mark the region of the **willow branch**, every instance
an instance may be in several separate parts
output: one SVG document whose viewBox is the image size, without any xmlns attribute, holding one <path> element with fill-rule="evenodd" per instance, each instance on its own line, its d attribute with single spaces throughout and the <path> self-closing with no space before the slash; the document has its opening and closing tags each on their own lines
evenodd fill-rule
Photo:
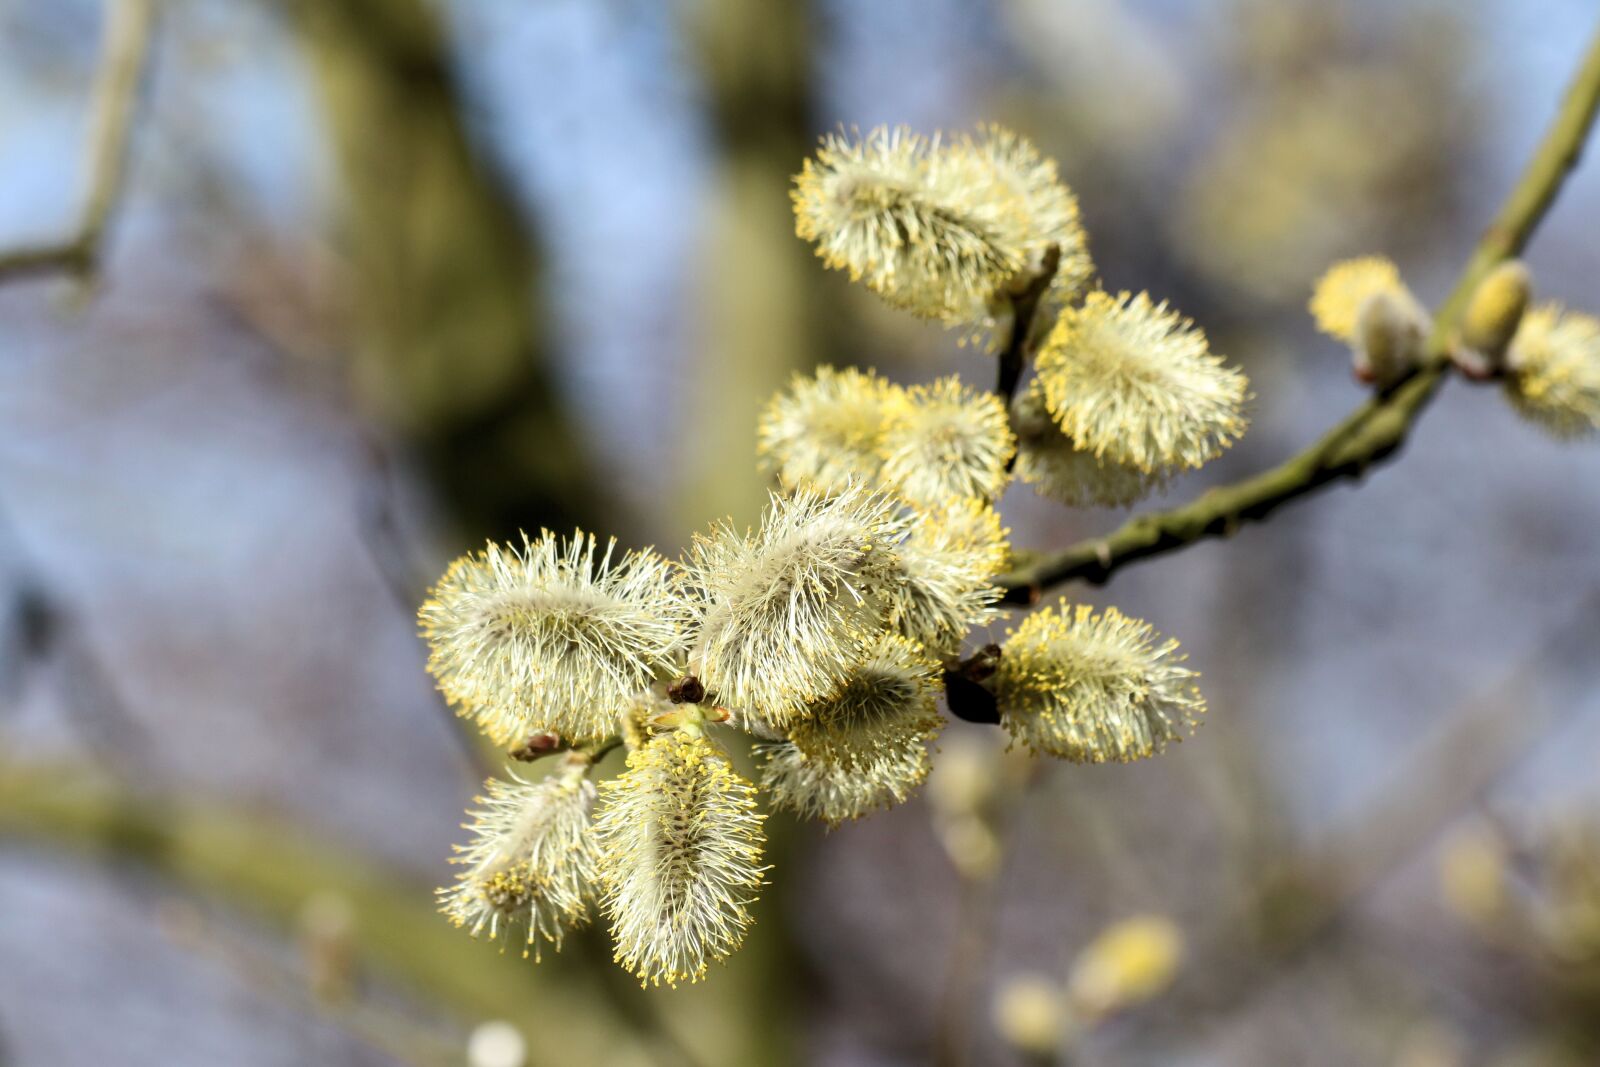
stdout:
<svg viewBox="0 0 1600 1067">
<path fill-rule="evenodd" d="M 1390 391 L 1375 396 L 1304 451 L 1276 467 L 1238 483 L 1210 490 L 1185 506 L 1139 516 L 1103 537 L 1089 539 L 1044 556 L 1001 577 L 1008 604 L 1031 604 L 1049 587 L 1075 580 L 1102 583 L 1127 564 L 1175 551 L 1207 538 L 1230 536 L 1245 523 L 1262 521 L 1280 506 L 1344 480 L 1358 478 L 1396 453 L 1449 372 L 1448 352 L 1465 306 L 1481 278 L 1498 263 L 1520 253 L 1553 202 L 1563 182 L 1580 157 L 1600 103 L 1600 36 L 1597 32 L 1555 120 L 1492 224 L 1484 233 L 1446 301 L 1435 315 L 1426 364 Z"/>
<path fill-rule="evenodd" d="M 123 184 L 133 115 L 146 69 L 156 14 L 155 0 L 113 0 L 107 15 L 101 64 L 96 77 L 87 150 L 87 187 L 75 233 L 59 242 L 0 252 L 0 280 L 66 270 L 85 283 L 93 279 L 100 260 L 102 241 Z"/>
</svg>

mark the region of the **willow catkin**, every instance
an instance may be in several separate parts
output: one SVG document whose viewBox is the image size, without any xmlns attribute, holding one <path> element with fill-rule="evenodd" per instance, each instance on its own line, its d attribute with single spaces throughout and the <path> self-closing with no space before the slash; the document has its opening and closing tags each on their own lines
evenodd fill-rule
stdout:
<svg viewBox="0 0 1600 1067">
<path fill-rule="evenodd" d="M 1600 319 L 1583 313 L 1566 311 L 1559 304 L 1546 303 L 1526 313 L 1509 350 L 1506 393 L 1515 410 L 1559 439 L 1574 439 L 1593 434 L 1600 428 Z"/>
<path fill-rule="evenodd" d="M 1171 473 L 1161 469 L 1146 471 L 1134 465 L 1095 455 L 1092 451 L 1079 447 L 1061 428 L 1050 413 L 1041 383 L 1037 378 L 1014 404 L 1018 447 L 1015 475 L 1041 495 L 1073 507 L 1121 507 L 1133 504 L 1165 485 Z"/>
<path fill-rule="evenodd" d="M 491 544 L 485 550 L 454 561 L 418 613 L 430 651 L 428 666 L 445 695 L 464 714 L 471 715 L 497 744 L 520 740 L 533 731 L 552 731 L 567 740 L 595 740 L 614 731 L 616 711 L 682 654 L 684 606 L 675 589 L 673 566 L 651 550 L 624 553 L 616 560 L 614 540 L 601 553 L 593 536 L 579 532 L 565 542 L 546 530 L 536 539 L 525 538 L 521 548 Z"/>
<path fill-rule="evenodd" d="M 775 474 L 787 489 L 810 487 L 826 492 L 839 492 L 854 483 L 877 484 L 883 464 L 883 440 L 888 421 L 903 399 L 902 390 L 869 371 L 823 366 L 810 375 L 796 375 L 788 388 L 771 398 L 758 423 L 758 452 L 764 466 Z"/>
<path fill-rule="evenodd" d="M 751 920 L 748 908 L 762 882 L 763 817 L 756 809 L 756 788 L 734 772 L 725 754 L 696 727 L 663 733 L 629 755 L 626 772 L 603 785 L 602 805 L 595 824 L 602 909 L 610 921 L 617 962 L 647 985 L 704 979 L 710 962 L 723 960 L 740 946 Z"/>
<path fill-rule="evenodd" d="M 825 137 L 814 158 L 805 160 L 792 192 L 798 236 L 813 242 L 827 267 L 846 271 L 892 305 L 920 316 L 950 322 L 969 322 L 986 308 L 989 300 L 1024 264 L 1024 251 L 1009 241 L 1002 208 L 953 174 L 939 145 L 904 128 L 879 128 L 858 139 L 835 134 Z"/>
<path fill-rule="evenodd" d="M 929 385 L 910 388 L 885 421 L 879 443 L 884 483 L 903 498 L 922 507 L 936 507 L 953 498 L 997 499 L 1009 479 L 1007 464 L 1016 448 L 1003 402 L 991 393 L 965 386 L 955 377 L 945 377 Z"/>
<path fill-rule="evenodd" d="M 490 779 L 468 826 L 474 836 L 452 861 L 463 867 L 454 884 L 439 891 L 440 908 L 451 921 L 476 936 L 486 932 L 491 940 L 515 930 L 525 934 L 524 954 L 538 958 L 542 942 L 560 948 L 565 931 L 588 922 L 588 899 L 595 871 L 595 849 L 588 816 L 597 791 L 586 776 L 587 762 L 573 762 L 538 782 Z"/>
<path fill-rule="evenodd" d="M 900 566 L 895 546 L 902 540 L 909 523 L 892 497 L 855 485 L 832 497 L 810 490 L 772 497 L 758 531 L 743 535 L 724 523 L 694 540 L 687 564 L 688 582 L 698 600 L 699 627 L 689 659 L 690 668 L 722 704 L 751 718 L 780 727 L 803 712 L 808 704 L 829 694 L 859 663 L 884 625 L 885 592 Z"/>
<path fill-rule="evenodd" d="M 1245 376 L 1210 353 L 1204 333 L 1182 316 L 1144 294 L 1092 292 L 1081 306 L 1062 312 L 1040 352 L 1036 367 L 1047 406 L 1065 434 L 1080 448 L 1099 458 L 1148 472 L 1198 467 L 1219 454 L 1242 434 L 1246 423 L 1241 409 L 1248 393 Z"/>
<path fill-rule="evenodd" d="M 1109 607 L 1097 614 L 1087 604 L 1069 608 L 1064 602 L 1029 615 L 1005 642 L 996 677 L 996 692 L 1004 726 L 1015 740 L 1034 752 L 1078 762 L 1130 761 L 1154 755 L 1193 726 L 1205 711 L 1205 702 L 1193 681 L 1197 673 L 1183 666 L 1176 640 L 1163 639 L 1151 626 Z"/>
<path fill-rule="evenodd" d="M 766 760 L 760 780 L 776 806 L 835 824 L 860 817 L 876 809 L 903 802 L 927 776 L 930 764 L 928 747 L 944 724 L 936 703 L 938 692 L 938 666 L 914 646 L 900 637 L 885 635 L 837 693 L 813 706 L 790 730 L 786 741 L 757 747 Z"/>
<path fill-rule="evenodd" d="M 954 500 L 941 507 L 915 513 L 909 534 L 898 546 L 894 581 L 886 586 L 887 625 L 937 658 L 957 654 L 963 639 L 971 630 L 993 621 L 1001 591 L 992 581 L 1008 551 L 998 517 L 991 507 L 968 500 Z"/>
</svg>

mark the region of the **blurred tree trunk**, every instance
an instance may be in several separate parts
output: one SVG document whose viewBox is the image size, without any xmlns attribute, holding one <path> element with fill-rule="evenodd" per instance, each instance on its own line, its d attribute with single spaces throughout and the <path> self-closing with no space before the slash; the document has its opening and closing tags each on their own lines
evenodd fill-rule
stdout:
<svg viewBox="0 0 1600 1067">
<path fill-rule="evenodd" d="M 596 485 L 550 380 L 536 302 L 539 266 L 526 219 L 468 137 L 441 24 L 428 0 L 299 0 L 291 7 L 315 74 L 343 182 L 346 237 L 357 280 L 357 309 L 364 337 L 353 368 L 362 399 L 416 448 L 467 534 L 503 536 L 519 527 L 605 527 L 600 510 L 614 510 Z M 805 145 L 803 45 L 783 38 L 778 51 L 798 55 L 771 86 L 756 87 L 729 140 L 731 185 L 743 193 L 723 198 L 732 209 L 716 227 L 719 238 L 738 250 L 716 253 L 717 281 L 750 278 L 751 285 L 718 296 L 737 308 L 737 331 L 720 334 L 700 372 L 728 411 L 728 420 L 695 420 L 692 437 L 721 468 L 734 467 L 746 499 L 757 497 L 753 450 L 756 405 L 809 354 L 793 302 L 806 255 L 790 231 L 786 182 Z M 676 993 L 669 1016 L 611 961 L 602 928 L 579 931 L 560 965 L 602 983 L 608 1004 L 657 1038 L 671 1029 L 690 1035 L 707 1063 L 773 1063 L 787 1021 L 772 994 L 791 989 L 778 923 L 769 917 L 763 943 L 780 947 L 737 956 L 717 987 Z M 781 32 L 736 4 L 724 4 L 744 40 L 717 42 L 710 51 L 739 62 L 741 49 Z M 741 98 L 752 81 L 772 74 L 765 58 L 737 70 L 720 100 Z M 667 1064 L 685 1059 L 669 1046 L 654 1058 Z M 702 502 L 693 508 L 693 526 L 709 517 Z M 764 129 L 781 112 L 782 137 Z M 719 488 L 727 475 L 717 468 L 708 481 Z"/>
<path fill-rule="evenodd" d="M 720 166 L 707 200 L 707 232 L 700 254 L 705 291 L 699 294 L 700 324 L 688 395 L 701 398 L 687 445 L 684 491 L 678 494 L 677 524 L 686 529 L 698 528 L 714 517 L 731 514 L 741 523 L 753 519 L 761 506 L 766 483 L 754 463 L 755 425 L 762 404 L 796 372 L 822 360 L 826 345 L 808 305 L 818 269 L 808 248 L 795 237 L 789 195 L 791 177 L 813 145 L 816 133 L 810 114 L 811 4 L 753 4 L 735 0 L 693 0 L 687 7 L 689 37 L 697 50 L 707 89 Z"/>
<path fill-rule="evenodd" d="M 519 528 L 595 526 L 602 498 L 549 372 L 543 317 L 537 306 L 539 266 L 531 230 L 510 192 L 468 138 L 443 26 L 427 0 L 300 0 L 288 6 L 320 89 L 325 121 L 342 177 L 344 241 L 356 275 L 354 298 L 360 333 L 351 369 L 361 403 L 411 446 L 466 538 L 505 537 Z"/>
</svg>

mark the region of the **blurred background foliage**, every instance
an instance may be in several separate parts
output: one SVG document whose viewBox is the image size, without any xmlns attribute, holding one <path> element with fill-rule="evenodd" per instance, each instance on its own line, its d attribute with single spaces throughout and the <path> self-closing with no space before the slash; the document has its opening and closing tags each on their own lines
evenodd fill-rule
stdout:
<svg viewBox="0 0 1600 1067">
<path fill-rule="evenodd" d="M 528 1064 L 1014 1063 L 1205 1064 L 1580 1065 L 1600 1058 L 1600 840 L 1597 831 L 1600 454 L 1552 445 L 1484 395 L 1452 386 L 1397 464 L 1357 491 L 1318 497 L 1233 543 L 1204 546 L 1118 576 L 1114 602 L 1185 638 L 1214 710 L 1195 741 L 1146 766 L 1029 766 L 982 728 L 952 726 L 926 799 L 831 834 L 773 819 L 775 876 L 749 947 L 701 987 L 645 996 L 627 985 L 597 934 L 537 967 L 449 929 L 430 900 L 479 773 L 422 672 L 413 605 L 450 556 L 489 537 L 573 524 L 674 551 L 712 517 L 755 518 L 766 490 L 752 455 L 756 410 L 794 372 L 821 362 L 871 364 L 906 382 L 954 371 L 986 383 L 988 357 L 882 307 L 818 265 L 792 233 L 787 180 L 823 130 L 901 121 L 929 131 L 997 119 L 1039 141 L 1077 191 L 1105 283 L 1172 299 L 1253 375 L 1254 430 L 1228 457 L 1169 491 L 1175 501 L 1281 458 L 1357 403 L 1343 352 L 1314 336 L 1303 310 L 1311 279 L 1333 258 L 1372 250 L 1394 255 L 1421 296 L 1437 299 L 1541 130 L 1596 15 L 1590 0 L 882 1 L 163 0 L 132 129 L 128 173 L 94 271 L 6 279 L 0 297 L 0 1064 L 455 1063 L 514 1063 L 489 1020 L 513 1023 Z M 0 250 L 52 241 L 74 229 L 105 5 L 91 0 L 0 0 Z M 1570 185 L 1529 255 L 1542 292 L 1593 310 L 1600 301 L 1600 181 L 1590 167 Z M 1018 547 L 1049 547 L 1119 520 L 1052 508 L 1017 489 L 1003 503 Z"/>
</svg>

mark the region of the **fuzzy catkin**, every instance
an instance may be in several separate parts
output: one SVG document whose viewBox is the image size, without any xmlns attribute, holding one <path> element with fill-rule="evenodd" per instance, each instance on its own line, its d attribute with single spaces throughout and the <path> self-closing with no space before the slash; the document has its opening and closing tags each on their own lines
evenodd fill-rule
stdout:
<svg viewBox="0 0 1600 1067">
<path fill-rule="evenodd" d="M 1037 358 L 1038 376 L 1048 407 L 1065 434 L 1080 448 L 1100 459 L 1150 472 L 1198 467 L 1219 454 L 1242 434 L 1246 423 L 1241 409 L 1248 393 L 1246 378 L 1210 352 L 1204 333 L 1190 321 L 1144 294 L 1112 296 L 1097 290 L 1080 306 L 1061 313 Z"/>
<path fill-rule="evenodd" d="M 834 825 L 904 801 L 929 773 L 928 746 L 944 725 L 936 704 L 938 689 L 936 664 L 903 638 L 886 635 L 835 695 L 814 705 L 783 742 L 758 746 L 758 754 L 766 757 L 761 780 L 775 805 Z"/>
<path fill-rule="evenodd" d="M 742 718 L 781 727 L 803 713 L 808 704 L 829 694 L 858 665 L 885 624 L 885 596 L 899 569 L 898 545 L 910 524 L 892 498 L 857 485 L 831 497 L 806 489 L 789 496 L 773 496 L 758 532 L 742 535 L 724 523 L 694 541 L 686 567 L 698 603 L 698 633 L 689 658 L 690 669 L 714 694 L 716 701 L 741 713 Z"/>
<path fill-rule="evenodd" d="M 568 741 L 596 740 L 613 732 L 616 712 L 682 654 L 685 605 L 676 592 L 673 566 L 651 550 L 627 552 L 614 562 L 615 540 L 600 554 L 594 536 L 580 532 L 564 542 L 547 530 L 537 539 L 524 538 L 522 548 L 491 544 L 483 551 L 455 560 L 418 613 L 430 650 L 429 667 L 444 694 L 461 713 L 471 715 L 494 741 L 505 745 L 536 731 L 552 731 Z"/>
<path fill-rule="evenodd" d="M 971 565 L 985 576 L 999 575 L 1010 563 L 1009 529 L 1003 526 L 998 511 L 989 503 L 973 499 L 950 500 L 940 506 L 917 510 L 921 522 L 913 527 L 911 541 L 933 541 L 950 550 L 964 553 L 971 557 Z"/>
<path fill-rule="evenodd" d="M 996 499 L 1008 480 L 1007 464 L 1015 448 L 1004 405 L 994 394 L 969 388 L 953 376 L 907 390 L 901 403 L 893 408 L 880 436 L 883 481 L 903 498 L 921 507 L 937 507 L 952 498 Z"/>
<path fill-rule="evenodd" d="M 602 806 L 596 820 L 602 909 L 610 921 L 617 962 L 645 984 L 695 982 L 705 978 L 709 963 L 723 960 L 740 946 L 751 920 L 748 908 L 762 883 L 763 816 L 757 811 L 755 787 L 734 772 L 725 754 L 698 729 L 678 729 L 655 738 L 629 755 L 626 772 L 603 785 Z"/>
<path fill-rule="evenodd" d="M 1176 640 L 1163 639 L 1149 625 L 1109 607 L 1097 615 L 1087 604 L 1069 608 L 1064 602 L 1029 615 L 1005 642 L 995 682 L 1004 728 L 1031 751 L 1077 762 L 1129 761 L 1155 755 L 1199 721 L 1206 703 L 1194 684 L 1195 672 L 1183 666 Z"/>
<path fill-rule="evenodd" d="M 886 424 L 903 401 L 903 391 L 871 372 L 822 366 L 812 375 L 796 375 L 788 388 L 774 396 L 763 411 L 758 426 L 758 453 L 764 467 L 773 472 L 788 490 L 805 487 L 836 493 L 854 484 L 877 484 L 882 466 Z"/>
<path fill-rule="evenodd" d="M 1397 266 L 1386 257 L 1371 255 L 1344 260 L 1331 265 L 1315 283 L 1308 307 L 1320 331 L 1343 342 L 1350 347 L 1354 372 L 1359 380 L 1387 389 L 1420 365 L 1432 323 L 1426 311 L 1403 282 Z"/>
<path fill-rule="evenodd" d="M 1506 394 L 1515 410 L 1559 439 L 1577 439 L 1600 431 L 1600 319 L 1583 313 L 1566 311 L 1559 304 L 1546 303 L 1526 313 L 1509 350 Z"/>
<path fill-rule="evenodd" d="M 1145 471 L 1134 465 L 1096 456 L 1093 452 L 1079 447 L 1060 427 L 1050 413 L 1041 383 L 1036 379 L 1014 405 L 1018 443 L 1016 476 L 1043 496 L 1074 507 L 1124 507 L 1137 502 L 1165 485 L 1170 473 L 1160 469 Z"/>
<path fill-rule="evenodd" d="M 597 791 L 586 775 L 587 765 L 574 763 L 537 782 L 490 780 L 468 825 L 474 837 L 451 862 L 464 866 L 454 885 L 438 890 L 441 911 L 456 925 L 466 928 L 474 937 L 486 931 L 490 939 L 498 939 L 502 932 L 519 929 L 525 932 L 524 954 L 538 959 L 543 942 L 559 950 L 565 932 L 588 922 L 588 900 L 595 871 L 595 850 L 589 815 Z"/>
<path fill-rule="evenodd" d="M 1039 266 L 1048 247 L 1056 247 L 1059 259 L 1045 300 L 1054 308 L 1076 297 L 1095 273 L 1074 194 L 1059 178 L 1056 162 L 1043 155 L 1027 138 L 995 123 L 980 125 L 976 136 L 957 137 L 951 149 L 957 171 L 963 163 L 969 168 L 963 179 L 1000 206 L 1011 239 L 1020 249 L 1030 268 Z"/>
<path fill-rule="evenodd" d="M 1461 343 L 1481 364 L 1481 370 L 1491 373 L 1502 370 L 1507 350 L 1518 331 L 1531 299 L 1532 279 L 1528 268 L 1519 260 L 1508 260 L 1499 264 L 1484 276 L 1475 289 L 1463 312 L 1460 327 Z"/>
<path fill-rule="evenodd" d="M 805 160 L 792 192 L 798 236 L 812 242 L 827 266 L 846 271 L 892 305 L 949 324 L 992 327 L 1014 281 L 1040 269 L 1047 248 L 1055 246 L 1060 256 L 1051 291 L 1060 303 L 1075 294 L 1093 273 L 1074 196 L 1058 178 L 1056 166 L 1023 137 L 997 126 L 984 126 L 973 136 L 926 139 L 905 128 L 876 128 L 864 137 L 826 136 L 813 159 Z"/>
<path fill-rule="evenodd" d="M 1408 306 L 1416 306 L 1416 300 L 1403 283 L 1397 266 L 1387 257 L 1373 255 L 1344 260 L 1331 265 L 1314 285 L 1309 309 L 1320 331 L 1353 347 L 1359 344 L 1358 325 L 1362 307 L 1375 296 L 1385 294 Z"/>
<path fill-rule="evenodd" d="M 915 514 L 909 534 L 898 546 L 894 579 L 885 589 L 888 626 L 936 657 L 955 655 L 968 632 L 993 620 L 1002 591 L 990 580 L 998 570 L 996 563 L 1007 551 L 997 515 L 990 508 L 969 507 L 969 501 L 955 501 L 943 507 Z"/>
<path fill-rule="evenodd" d="M 953 323 L 969 321 L 1024 264 L 1022 252 L 1007 242 L 1000 208 L 952 176 L 938 145 L 904 128 L 879 128 L 856 140 L 833 134 L 825 137 L 814 158 L 805 160 L 793 191 L 797 235 L 814 243 L 826 266 L 847 271 L 890 304 L 918 315 Z"/>
<path fill-rule="evenodd" d="M 1385 388 L 1393 386 L 1421 365 L 1430 324 L 1421 309 L 1405 297 L 1384 290 L 1368 296 L 1359 309 L 1353 353 L 1353 365 L 1358 379 Z"/>
</svg>

